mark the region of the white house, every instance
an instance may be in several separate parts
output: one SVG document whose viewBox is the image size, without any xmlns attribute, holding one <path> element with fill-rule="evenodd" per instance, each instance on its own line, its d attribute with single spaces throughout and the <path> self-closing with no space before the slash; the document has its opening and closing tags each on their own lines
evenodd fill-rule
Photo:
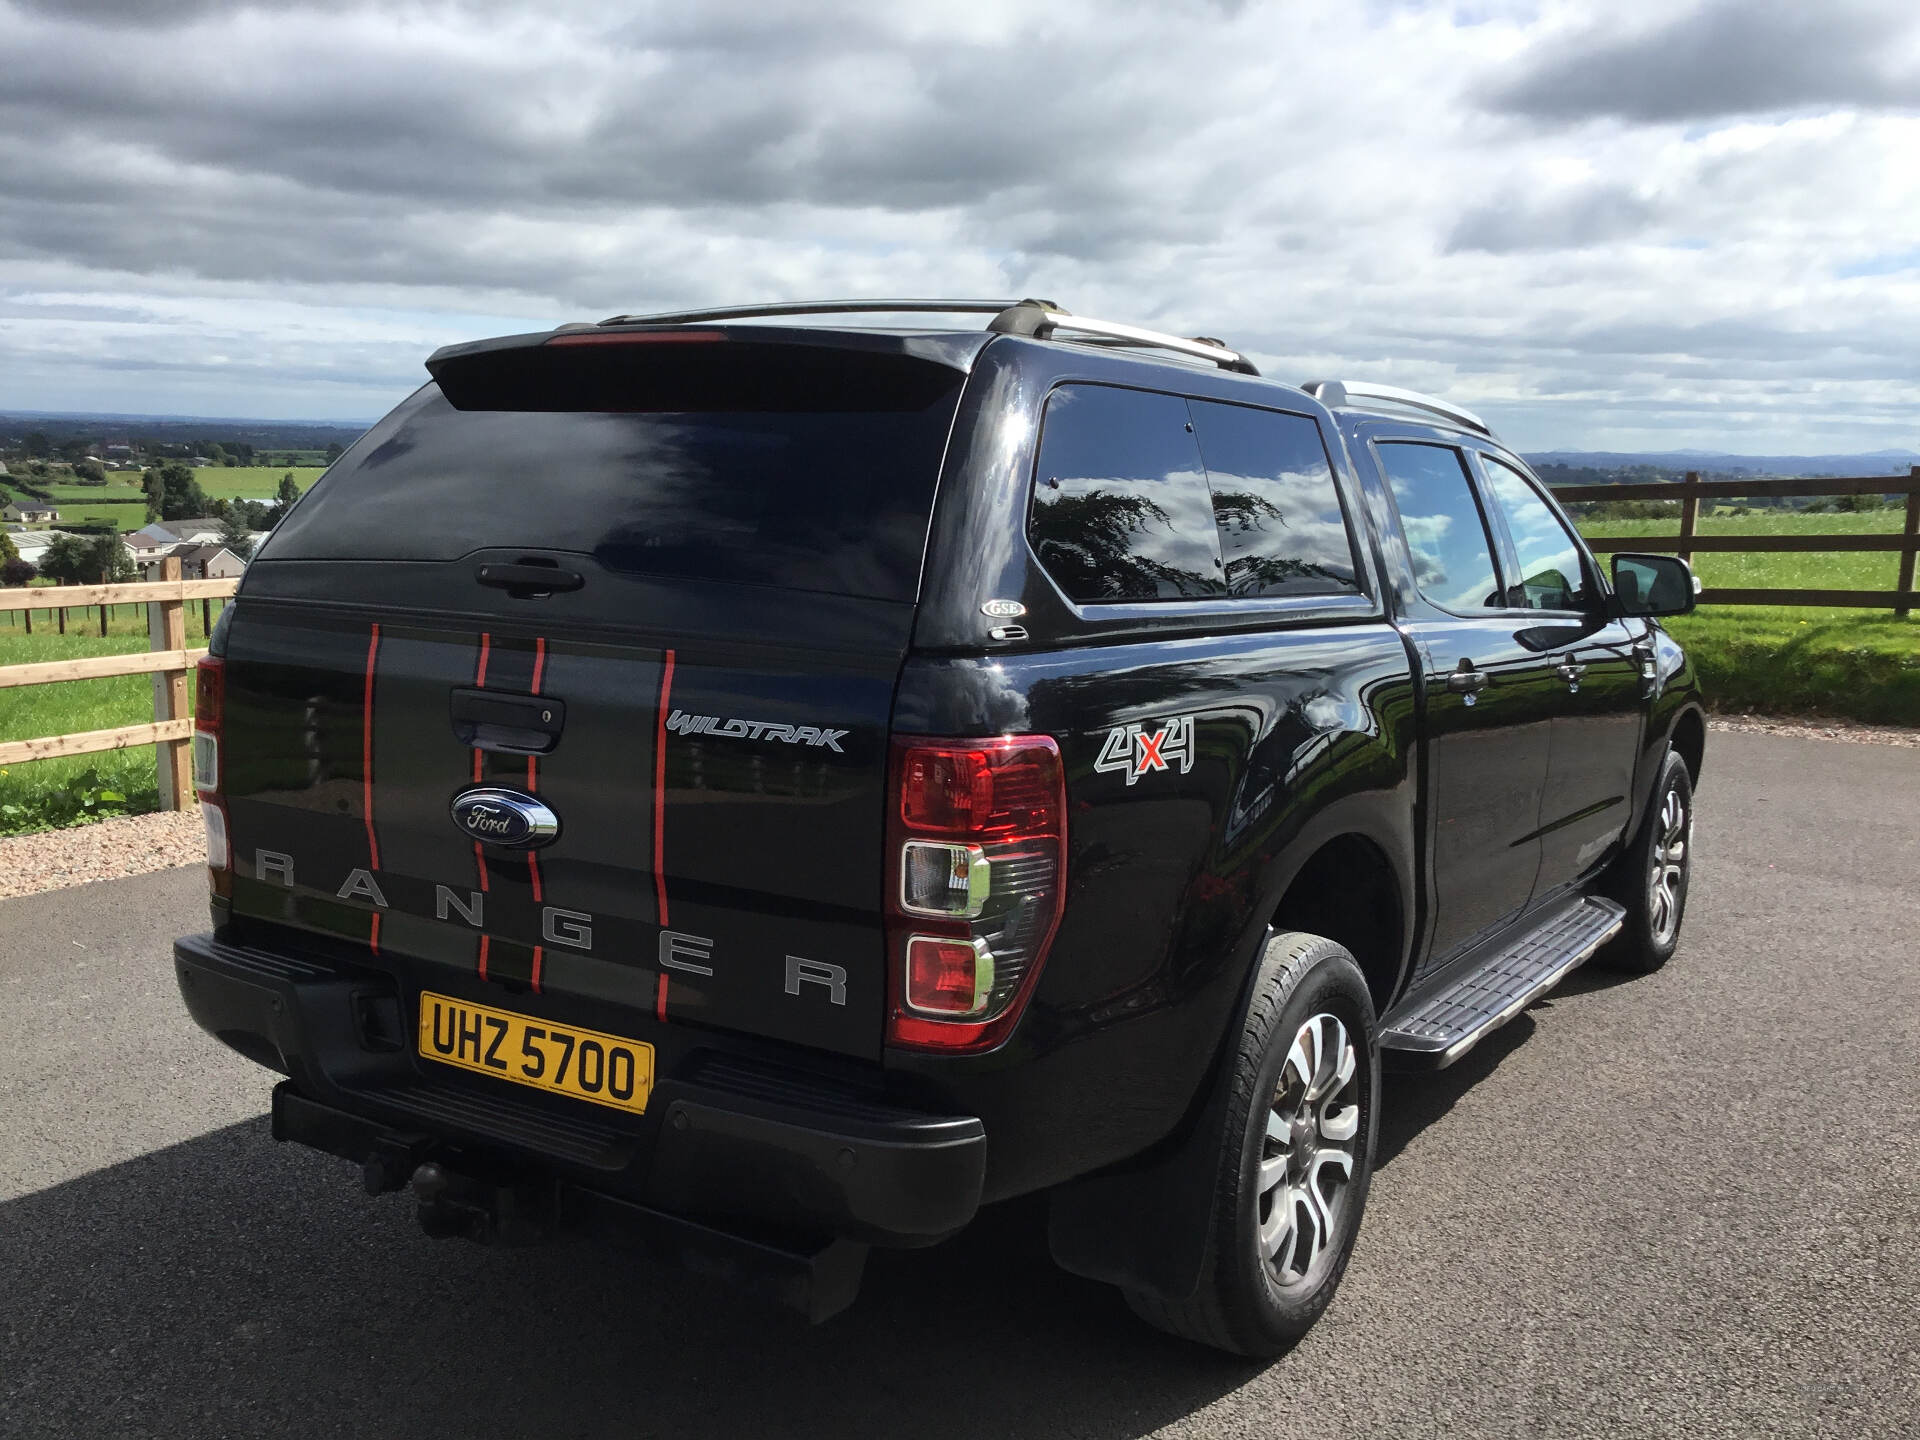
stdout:
<svg viewBox="0 0 1920 1440">
<path fill-rule="evenodd" d="M 218 542 L 222 532 L 222 521 L 211 517 L 155 521 L 127 535 L 126 542 L 137 558 L 144 559 L 167 553 L 174 547 L 182 545 L 197 545 Z"/>
<path fill-rule="evenodd" d="M 23 560 L 38 566 L 47 551 L 60 536 L 61 532 L 38 530 L 24 530 L 9 533 L 9 537 Z"/>
<path fill-rule="evenodd" d="M 39 502 L 29 501 L 20 501 L 7 505 L 0 513 L 0 518 L 8 522 L 24 524 L 50 524 L 58 522 L 59 516 L 57 509 Z"/>
<path fill-rule="evenodd" d="M 243 572 L 247 562 L 223 545 L 216 542 L 202 545 L 180 547 L 170 553 L 181 560 L 183 579 L 239 577 Z M 156 557 L 145 561 L 144 568 L 148 579 L 158 579 L 164 557 Z"/>
</svg>

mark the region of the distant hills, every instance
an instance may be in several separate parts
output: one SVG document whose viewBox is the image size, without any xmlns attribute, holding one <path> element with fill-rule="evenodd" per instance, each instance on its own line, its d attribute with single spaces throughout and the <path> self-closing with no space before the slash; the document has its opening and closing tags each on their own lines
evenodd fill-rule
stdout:
<svg viewBox="0 0 1920 1440">
<path fill-rule="evenodd" d="M 65 413 L 0 410 L 0 449 L 12 448 L 27 432 L 45 432 L 56 446 L 70 439 L 123 441 L 137 438 L 167 444 L 183 444 L 212 439 L 244 441 L 259 450 L 324 450 L 329 443 L 348 445 L 372 425 L 373 421 L 283 421 L 241 418 L 84 413 Z"/>
<path fill-rule="evenodd" d="M 1564 450 L 1530 453 L 1525 457 L 1536 469 L 1548 465 L 1604 471 L 1623 471 L 1639 467 L 1733 475 L 1830 476 L 1906 475 L 1920 460 L 1920 452 L 1900 448 L 1844 455 L 1748 455 L 1685 449 L 1665 452 L 1599 452 Z"/>
</svg>

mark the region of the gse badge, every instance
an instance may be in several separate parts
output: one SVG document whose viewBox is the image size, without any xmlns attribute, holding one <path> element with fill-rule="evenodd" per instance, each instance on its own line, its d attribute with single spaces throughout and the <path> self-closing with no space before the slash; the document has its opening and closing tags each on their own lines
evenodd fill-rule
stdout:
<svg viewBox="0 0 1920 1440">
<path fill-rule="evenodd" d="M 1151 729 L 1138 723 L 1112 728 L 1094 766 L 1096 772 L 1123 771 L 1127 786 L 1132 786 L 1142 777 L 1155 771 L 1170 771 L 1176 764 L 1183 775 L 1191 770 L 1194 759 L 1194 715 L 1182 715 Z"/>
<path fill-rule="evenodd" d="M 452 802 L 451 813 L 454 824 L 469 838 L 488 845 L 512 848 L 534 848 L 546 845 L 557 837 L 560 823 L 554 812 L 533 796 L 514 790 L 496 787 L 482 787 L 461 792 Z"/>
</svg>

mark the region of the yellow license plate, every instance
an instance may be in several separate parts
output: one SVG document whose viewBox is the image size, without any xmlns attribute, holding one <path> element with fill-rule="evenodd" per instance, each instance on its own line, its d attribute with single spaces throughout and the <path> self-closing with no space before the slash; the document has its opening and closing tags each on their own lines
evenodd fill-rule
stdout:
<svg viewBox="0 0 1920 1440">
<path fill-rule="evenodd" d="M 615 1035 L 545 1021 L 425 991 L 420 995 L 418 1049 L 422 1057 L 542 1090 L 636 1113 L 645 1109 L 653 1080 L 653 1046 Z"/>
</svg>

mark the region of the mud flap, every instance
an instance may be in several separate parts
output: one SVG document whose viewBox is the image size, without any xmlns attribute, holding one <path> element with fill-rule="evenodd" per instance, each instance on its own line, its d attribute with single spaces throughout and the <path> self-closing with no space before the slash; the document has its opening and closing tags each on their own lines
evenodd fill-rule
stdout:
<svg viewBox="0 0 1920 1440">
<path fill-rule="evenodd" d="M 1207 1264 L 1218 1159 L 1227 1113 L 1232 1070 L 1228 1053 L 1243 1031 L 1249 1003 L 1268 967 L 1264 958 L 1273 930 L 1262 935 L 1230 1028 L 1225 1031 L 1196 1115 L 1180 1133 L 1132 1163 L 1064 1184 L 1050 1193 L 1048 1240 L 1054 1262 L 1071 1273 L 1169 1301 L 1185 1301 L 1197 1292 Z"/>
</svg>

